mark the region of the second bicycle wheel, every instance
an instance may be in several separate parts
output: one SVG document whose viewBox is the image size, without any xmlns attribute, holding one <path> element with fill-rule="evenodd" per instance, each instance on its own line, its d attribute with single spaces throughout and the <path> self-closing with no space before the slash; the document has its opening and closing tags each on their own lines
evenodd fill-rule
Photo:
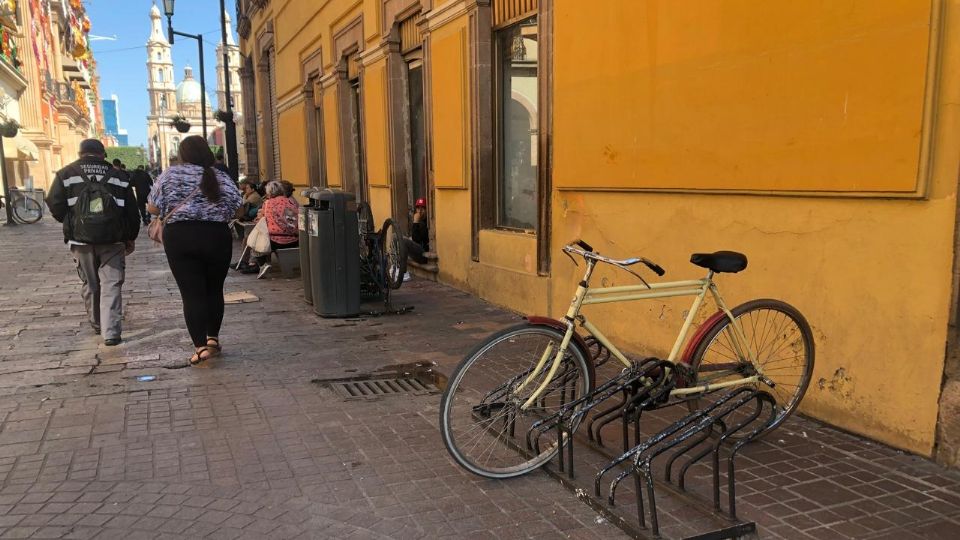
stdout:
<svg viewBox="0 0 960 540">
<path fill-rule="evenodd" d="M 385 275 L 386 285 L 393 289 L 397 289 L 402 285 L 407 269 L 407 251 L 403 236 L 399 232 L 396 225 L 391 218 L 386 219 L 380 232 L 381 238 L 381 243 L 385 260 Z"/>
<path fill-rule="evenodd" d="M 795 410 L 806 391 L 812 376 L 815 355 L 813 335 L 808 322 L 797 309 L 779 300 L 761 299 L 748 302 L 731 310 L 743 332 L 746 345 L 756 360 L 756 365 L 751 364 L 745 356 L 746 351 L 740 346 L 730 319 L 725 317 L 704 335 L 693 354 L 690 367 L 696 374 L 696 382 L 690 386 L 723 382 L 760 373 L 771 385 L 760 381 L 754 386 L 771 394 L 780 408 L 767 433 L 782 424 Z M 735 413 L 726 423 L 731 425 L 748 413 Z M 690 402 L 691 410 L 699 407 L 696 399 Z M 745 429 L 736 435 L 746 434 Z"/>
<path fill-rule="evenodd" d="M 553 414 L 563 406 L 583 396 L 593 388 L 586 353 L 572 340 L 557 371 L 548 379 L 551 364 L 563 339 L 563 333 L 556 329 L 528 324 L 521 324 L 496 333 L 467 356 L 456 369 L 449 380 L 440 404 L 440 424 L 444 444 L 457 463 L 475 474 L 489 478 L 510 478 L 535 470 L 555 456 L 559 448 L 555 429 L 544 435 L 537 451 L 527 449 L 526 436 L 535 423 Z M 544 381 L 548 381 L 545 390 L 529 408 L 523 410 L 522 405 Z M 537 362 L 546 354 L 550 359 L 544 367 L 536 371 Z M 564 443 L 572 444 L 568 437 Z"/>
<path fill-rule="evenodd" d="M 15 220 L 22 224 L 31 224 L 40 220 L 43 215 L 43 210 L 41 205 L 37 201 L 30 197 L 22 196 L 14 198 L 11 209 Z"/>
</svg>

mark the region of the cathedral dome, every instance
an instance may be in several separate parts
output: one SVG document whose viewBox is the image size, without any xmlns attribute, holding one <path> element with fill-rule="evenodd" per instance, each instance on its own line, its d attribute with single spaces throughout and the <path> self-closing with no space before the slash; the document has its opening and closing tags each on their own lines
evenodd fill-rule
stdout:
<svg viewBox="0 0 960 540">
<path fill-rule="evenodd" d="M 184 80 L 176 86 L 176 100 L 178 105 L 182 106 L 188 104 L 199 104 L 201 101 L 201 95 L 202 91 L 201 86 L 193 77 L 192 68 L 188 66 L 185 69 Z M 206 103 L 210 103 L 209 96 Z"/>
</svg>

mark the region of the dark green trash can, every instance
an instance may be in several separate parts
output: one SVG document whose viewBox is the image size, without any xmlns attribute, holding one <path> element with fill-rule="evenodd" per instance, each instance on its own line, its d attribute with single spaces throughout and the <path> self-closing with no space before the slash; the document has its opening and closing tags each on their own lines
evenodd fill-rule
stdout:
<svg viewBox="0 0 960 540">
<path fill-rule="evenodd" d="M 309 188 L 300 193 L 306 198 L 306 202 L 300 210 L 298 222 L 299 238 L 299 246 L 300 268 L 305 300 L 308 304 L 313 304 L 312 281 L 310 266 L 309 245 L 310 247 L 308 225 L 316 222 L 309 216 L 309 212 L 314 208 L 315 199 L 310 196 L 319 190 L 316 188 Z"/>
<path fill-rule="evenodd" d="M 321 317 L 350 317 L 360 313 L 359 236 L 355 198 L 353 194 L 337 190 L 327 189 L 310 195 L 314 200 L 314 207 L 308 213 L 308 235 L 311 282 L 314 312 Z"/>
</svg>

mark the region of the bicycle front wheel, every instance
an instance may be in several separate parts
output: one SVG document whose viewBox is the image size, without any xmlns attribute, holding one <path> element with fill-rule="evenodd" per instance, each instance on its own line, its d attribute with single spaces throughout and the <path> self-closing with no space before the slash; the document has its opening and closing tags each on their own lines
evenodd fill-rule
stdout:
<svg viewBox="0 0 960 540">
<path fill-rule="evenodd" d="M 764 433 L 768 433 L 784 422 L 796 409 L 807 389 L 812 376 L 815 355 L 813 335 L 808 322 L 796 308 L 779 300 L 761 299 L 748 302 L 733 309 L 732 313 L 739 324 L 746 342 L 741 345 L 730 319 L 725 317 L 706 333 L 694 352 L 690 366 L 696 374 L 696 381 L 691 386 L 716 383 L 757 374 L 763 377 L 755 386 L 772 394 L 779 407 L 776 417 Z M 745 418 L 746 413 L 735 413 L 727 422 L 728 426 L 735 424 L 738 418 Z M 689 403 L 692 410 L 699 404 L 694 400 Z M 755 365 L 748 360 L 748 353 L 755 358 Z M 741 436 L 748 430 L 741 430 Z"/>
<path fill-rule="evenodd" d="M 41 205 L 37 201 L 30 197 L 21 196 L 14 199 L 11 209 L 15 220 L 23 224 L 31 224 L 40 220 L 43 215 L 43 210 Z"/>
<path fill-rule="evenodd" d="M 467 356 L 452 374 L 440 404 L 440 424 L 444 444 L 456 462 L 471 472 L 484 477 L 499 479 L 519 476 L 532 471 L 549 461 L 560 448 L 554 429 L 543 436 L 536 451 L 527 448 L 527 433 L 538 422 L 554 414 L 562 407 L 587 394 L 592 387 L 586 353 L 573 341 L 569 344 L 555 373 L 551 376 L 549 371 L 563 339 L 563 332 L 547 327 L 522 324 L 494 334 Z M 548 381 L 545 389 L 528 409 L 521 407 L 544 381 Z M 538 370 L 538 362 L 546 355 L 550 359 Z M 567 436 L 563 443 L 573 444 Z M 577 419 L 570 432 L 580 423 Z"/>
</svg>

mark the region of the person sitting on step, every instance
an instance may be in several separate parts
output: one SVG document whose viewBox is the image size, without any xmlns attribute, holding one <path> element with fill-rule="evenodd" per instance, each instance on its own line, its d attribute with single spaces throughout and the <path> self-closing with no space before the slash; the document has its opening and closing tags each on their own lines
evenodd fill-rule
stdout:
<svg viewBox="0 0 960 540">
<path fill-rule="evenodd" d="M 271 253 L 262 254 L 255 257 L 253 264 L 249 263 L 249 249 L 246 253 L 246 260 L 240 261 L 239 270 L 243 273 L 249 274 L 257 273 L 259 279 L 264 277 L 271 267 L 268 261 L 272 252 L 283 249 L 299 247 L 299 233 L 298 226 L 299 206 L 291 197 L 287 196 L 283 184 L 278 181 L 270 181 L 266 187 L 266 193 L 267 199 L 264 201 L 257 219 L 266 219 L 270 239 Z"/>
</svg>

